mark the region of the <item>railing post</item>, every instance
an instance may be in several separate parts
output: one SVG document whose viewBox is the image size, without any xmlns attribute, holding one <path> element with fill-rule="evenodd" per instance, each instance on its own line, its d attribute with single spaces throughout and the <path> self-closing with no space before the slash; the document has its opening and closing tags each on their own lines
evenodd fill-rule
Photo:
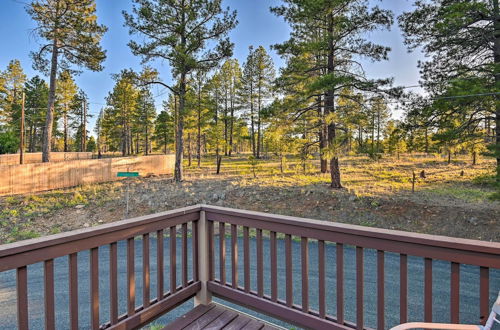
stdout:
<svg viewBox="0 0 500 330">
<path fill-rule="evenodd" d="M 206 220 L 205 211 L 201 210 L 200 213 L 200 218 L 198 222 L 198 235 L 199 239 L 198 244 L 198 262 L 199 280 L 201 283 L 201 289 L 196 295 L 194 301 L 195 306 L 202 304 L 203 305 L 208 305 L 212 300 L 212 294 L 208 291 L 207 287 L 207 283 L 209 279 L 209 258 L 208 221 Z"/>
</svg>

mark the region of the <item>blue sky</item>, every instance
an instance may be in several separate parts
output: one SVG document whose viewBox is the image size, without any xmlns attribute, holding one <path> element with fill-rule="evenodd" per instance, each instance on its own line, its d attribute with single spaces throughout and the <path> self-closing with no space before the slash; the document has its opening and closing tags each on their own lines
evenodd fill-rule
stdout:
<svg viewBox="0 0 500 330">
<path fill-rule="evenodd" d="M 76 78 L 76 82 L 90 97 L 90 113 L 96 115 L 104 105 L 106 96 L 113 86 L 111 75 L 125 68 L 140 70 L 140 59 L 132 55 L 127 45 L 130 38 L 127 28 L 123 26 L 122 10 L 130 10 L 132 0 L 97 0 L 97 7 L 99 22 L 106 25 L 109 29 L 103 40 L 102 45 L 107 51 L 107 58 L 104 71 L 100 72 L 85 71 Z M 243 63 L 246 58 L 249 45 L 262 45 L 268 49 L 270 45 L 282 42 L 289 37 L 289 28 L 283 20 L 269 12 L 269 7 L 279 4 L 280 0 L 224 0 L 224 5 L 237 10 L 239 23 L 229 36 L 235 44 L 234 57 Z M 0 33 L 2 37 L 2 47 L 0 51 L 0 70 L 4 70 L 11 59 L 19 59 L 26 73 L 30 77 L 36 74 L 43 75 L 32 69 L 29 52 L 38 50 L 39 42 L 32 32 L 35 25 L 24 10 L 24 1 L 16 0 L 0 0 Z M 417 84 L 419 79 L 417 61 L 423 58 L 420 53 L 408 53 L 399 29 L 395 23 L 390 31 L 374 32 L 367 35 L 371 40 L 391 47 L 390 61 L 379 63 L 364 61 L 366 73 L 370 77 L 394 77 L 396 85 L 408 86 Z M 393 10 L 396 15 L 410 9 L 412 0 L 372 0 L 379 6 Z M 168 63 L 157 62 L 152 65 L 159 70 L 163 81 L 171 81 L 171 75 Z M 161 87 L 153 87 L 153 92 L 156 97 L 157 108 L 160 108 L 162 100 L 168 96 L 167 91 Z M 279 67 L 284 63 L 274 52 L 270 51 L 275 63 Z M 91 127 L 95 121 L 91 119 Z"/>
</svg>

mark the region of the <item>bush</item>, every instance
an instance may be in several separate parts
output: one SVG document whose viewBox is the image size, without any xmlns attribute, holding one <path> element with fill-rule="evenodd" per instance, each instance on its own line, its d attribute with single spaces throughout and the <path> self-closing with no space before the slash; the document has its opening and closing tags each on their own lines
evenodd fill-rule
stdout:
<svg viewBox="0 0 500 330">
<path fill-rule="evenodd" d="M 17 152 L 19 145 L 19 140 L 17 136 L 11 131 L 0 131 L 0 154 L 15 153 Z"/>
</svg>

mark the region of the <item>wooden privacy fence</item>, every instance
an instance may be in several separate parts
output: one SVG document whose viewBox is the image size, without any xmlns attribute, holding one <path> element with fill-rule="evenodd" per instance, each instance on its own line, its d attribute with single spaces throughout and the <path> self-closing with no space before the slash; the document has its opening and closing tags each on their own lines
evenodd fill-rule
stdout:
<svg viewBox="0 0 500 330">
<path fill-rule="evenodd" d="M 92 160 L 78 160 L 62 162 L 48 163 L 40 163 L 17 165 L 12 165 L 0 166 L 0 196 L 27 193 L 31 193 L 94 183 L 118 180 L 116 176 L 117 172 L 131 171 L 139 172 L 141 176 L 151 174 L 169 174 L 173 173 L 174 161 L 174 155 L 154 155 L 150 156 L 119 158 L 115 158 Z"/>
<path fill-rule="evenodd" d="M 51 152 L 51 162 L 59 162 L 64 161 L 75 160 L 92 159 L 92 152 Z M 5 154 L 0 156 L 0 165 L 14 165 L 19 164 L 20 158 L 20 154 Z M 42 163 L 42 152 L 37 153 L 24 153 L 24 164 L 37 163 Z"/>
<path fill-rule="evenodd" d="M 28 265 L 40 262 L 44 263 L 44 305 L 45 329 L 54 329 L 56 312 L 60 317 L 69 311 L 70 329 L 78 329 L 82 308 L 77 296 L 88 289 L 79 287 L 79 270 L 83 265 L 90 276 L 89 286 L 90 298 L 82 303 L 90 305 L 89 318 L 92 329 L 135 329 L 145 325 L 195 295 L 195 304 L 210 304 L 212 295 L 308 329 L 367 329 L 365 293 L 375 297 L 376 329 L 386 329 L 386 315 L 396 315 L 401 323 L 420 316 L 408 315 L 409 303 L 423 305 L 425 321 L 431 321 L 436 307 L 435 282 L 433 267 L 438 260 L 449 264 L 447 275 L 449 288 L 448 315 L 452 323 L 458 323 L 463 312 L 479 305 L 477 322 L 488 316 L 491 295 L 490 274 L 500 267 L 500 243 L 494 243 L 355 226 L 204 205 L 197 205 L 180 209 L 86 229 L 0 246 L 0 272 L 11 270 L 16 272 L 17 321 L 19 329 L 27 329 L 30 321 L 28 275 Z M 54 258 L 67 257 L 69 305 L 60 305 L 67 312 L 56 311 L 54 300 Z M 397 254 L 399 266 L 395 270 L 399 275 L 391 280 L 398 288 L 398 301 L 392 309 L 387 309 L 387 282 L 385 263 L 389 254 Z M 461 269 L 466 265 L 479 268 L 479 275 L 474 281 L 479 282 L 471 305 L 460 307 L 462 295 L 471 291 L 475 286 L 462 282 Z M 424 259 L 423 276 L 423 292 L 409 292 L 410 283 L 409 260 L 416 257 Z M 374 250 L 376 254 L 376 291 L 367 292 L 366 266 L 364 259 L 366 250 Z M 142 305 L 136 302 L 136 278 L 142 278 Z M 109 254 L 109 264 L 103 270 L 99 265 L 100 251 Z M 117 279 L 118 267 L 126 265 L 126 282 L 122 284 Z M 355 281 L 348 281 L 346 268 L 348 264 L 354 264 Z M 121 259 L 117 251 L 117 241 L 125 242 L 126 254 Z M 332 276 L 330 264 L 335 264 L 336 285 L 327 285 L 327 280 Z M 90 259 L 88 264 L 77 263 L 83 251 L 89 251 Z M 100 307 L 103 298 L 110 301 L 110 307 L 104 316 Z M 285 281 L 279 281 L 278 264 L 285 264 Z M 125 301 L 119 301 L 117 293 L 125 288 L 126 295 Z M 109 296 L 103 297 L 99 290 L 109 286 Z M 335 248 L 335 258 L 326 252 L 333 244 Z M 354 249 L 356 253 L 347 259 L 347 249 Z M 135 267 L 137 254 L 141 255 L 140 267 Z M 312 264 L 312 252 L 317 253 L 317 262 Z M 119 315 L 118 310 L 126 304 L 126 312 Z M 314 291 L 318 293 L 314 302 L 309 294 Z M 299 285 L 294 285 L 294 278 L 300 278 Z M 346 313 L 348 305 L 355 313 Z M 318 246 L 310 250 L 312 241 Z M 335 308 L 331 308 L 332 301 L 336 301 Z M 134 244 L 140 244 L 138 253 Z"/>
</svg>

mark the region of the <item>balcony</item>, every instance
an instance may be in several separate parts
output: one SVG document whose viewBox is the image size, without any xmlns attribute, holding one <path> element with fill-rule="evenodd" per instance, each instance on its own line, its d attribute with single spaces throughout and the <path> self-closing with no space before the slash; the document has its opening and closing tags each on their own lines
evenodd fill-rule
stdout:
<svg viewBox="0 0 500 330">
<path fill-rule="evenodd" d="M 240 329 L 245 326 L 266 329 L 294 326 L 315 329 L 384 329 L 410 321 L 436 321 L 452 323 L 480 323 L 485 321 L 500 287 L 500 243 L 485 242 L 371 228 L 203 205 L 198 205 L 72 232 L 0 246 L 0 329 L 29 328 L 62 329 L 134 329 L 148 326 L 161 317 L 157 322 L 168 329 L 196 328 L 196 324 L 211 327 Z"/>
</svg>

